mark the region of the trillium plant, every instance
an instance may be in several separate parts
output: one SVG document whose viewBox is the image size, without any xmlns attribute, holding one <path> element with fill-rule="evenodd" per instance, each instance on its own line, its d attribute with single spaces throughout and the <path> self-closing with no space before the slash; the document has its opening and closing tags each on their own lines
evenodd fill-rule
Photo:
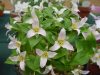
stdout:
<svg viewBox="0 0 100 75">
<path fill-rule="evenodd" d="M 15 5 L 15 12 L 17 16 L 13 17 L 10 18 L 10 22 L 5 25 L 5 29 L 6 27 L 8 29 L 6 33 L 9 39 L 8 49 L 11 49 L 11 54 L 8 58 L 5 63 L 10 64 L 18 65 L 23 74 L 24 75 L 75 75 L 88 74 L 90 71 L 86 69 L 87 70 L 83 70 L 85 64 L 92 63 L 96 63 L 100 68 L 100 49 L 97 48 L 98 43 L 96 43 L 96 40 L 98 40 L 100 36 L 99 29 L 100 26 L 98 26 L 99 22 L 100 21 L 96 21 L 96 24 L 92 26 L 90 26 L 87 22 L 88 17 L 81 18 L 78 14 L 79 11 L 77 6 L 79 2 L 78 0 L 71 0 L 72 6 L 71 8 L 68 7 L 64 5 L 64 0 L 27 0 L 30 2 L 24 2 L 18 1 Z"/>
</svg>

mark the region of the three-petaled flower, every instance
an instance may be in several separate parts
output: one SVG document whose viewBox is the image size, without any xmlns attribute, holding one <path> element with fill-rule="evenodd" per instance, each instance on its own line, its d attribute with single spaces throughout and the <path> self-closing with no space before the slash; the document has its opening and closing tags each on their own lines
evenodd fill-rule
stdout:
<svg viewBox="0 0 100 75">
<path fill-rule="evenodd" d="M 72 17 L 72 29 L 77 31 L 79 36 L 80 32 L 80 28 L 83 27 L 87 20 L 87 17 L 83 17 L 85 18 L 82 18 L 80 22 L 78 22 L 74 19 Z"/>
<path fill-rule="evenodd" d="M 72 45 L 67 41 L 66 40 L 66 32 L 64 28 L 62 28 L 59 34 L 57 42 L 56 40 L 55 43 L 50 49 L 51 51 L 55 51 L 59 49 L 61 47 L 65 48 L 69 50 L 72 50 L 73 52 L 74 49 Z"/>
<path fill-rule="evenodd" d="M 21 70 L 25 70 L 25 61 L 26 51 L 23 51 L 25 52 L 21 52 L 18 56 L 9 57 L 10 60 L 16 62 L 20 62 L 19 65 L 21 69 Z"/>
<path fill-rule="evenodd" d="M 15 36 L 11 37 L 13 36 L 9 36 L 10 40 L 11 40 L 9 44 L 8 43 L 8 48 L 11 49 L 16 49 L 17 53 L 20 53 L 21 42 L 16 39 Z"/>
<path fill-rule="evenodd" d="M 46 65 L 47 61 L 47 59 L 55 57 L 57 54 L 56 52 L 47 51 L 43 51 L 39 49 L 36 49 L 36 54 L 40 56 L 41 57 L 40 60 L 40 67 L 42 68 Z"/>
</svg>

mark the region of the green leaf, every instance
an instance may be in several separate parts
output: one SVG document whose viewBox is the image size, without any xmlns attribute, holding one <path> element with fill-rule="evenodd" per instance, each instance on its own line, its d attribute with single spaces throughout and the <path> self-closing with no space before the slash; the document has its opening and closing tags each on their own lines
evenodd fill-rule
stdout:
<svg viewBox="0 0 100 75">
<path fill-rule="evenodd" d="M 28 39 L 29 41 L 29 43 L 31 47 L 32 48 L 37 45 L 40 41 L 41 39 L 42 41 L 42 37 L 38 36 L 40 37 L 34 37 L 36 36 L 33 37 Z"/>
<path fill-rule="evenodd" d="M 65 49 L 60 49 L 57 51 L 57 55 L 53 58 L 56 59 L 58 59 L 66 55 L 67 54 L 67 50 Z"/>
<path fill-rule="evenodd" d="M 5 62 L 5 64 L 13 64 L 14 65 L 18 63 L 16 62 L 14 62 L 12 61 L 8 58 Z"/>
<path fill-rule="evenodd" d="M 40 68 L 39 70 L 40 64 L 40 58 L 36 56 L 31 55 L 29 56 L 28 56 L 26 60 L 26 64 L 31 70 L 35 71 L 40 72 Z"/>
</svg>

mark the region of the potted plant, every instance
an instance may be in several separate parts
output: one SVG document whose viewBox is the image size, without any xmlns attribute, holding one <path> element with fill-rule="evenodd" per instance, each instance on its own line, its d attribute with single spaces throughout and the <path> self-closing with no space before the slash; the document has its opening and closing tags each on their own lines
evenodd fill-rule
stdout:
<svg viewBox="0 0 100 75">
<path fill-rule="evenodd" d="M 3 5 L 2 1 L 0 1 L 0 16 L 4 15 L 3 14 L 4 8 L 4 3 Z"/>
<path fill-rule="evenodd" d="M 83 70 L 85 63 L 86 65 L 89 61 L 90 60 L 94 62 L 95 63 L 97 63 L 97 60 L 95 61 L 92 59 L 97 52 L 98 54 L 98 51 L 96 47 L 97 43 L 96 42 L 97 36 L 100 33 L 96 30 L 96 25 L 91 27 L 86 23 L 87 19 L 87 17 L 81 18 L 78 14 L 78 8 L 77 3 L 79 3 L 75 0 L 73 0 L 71 1 L 72 5 L 72 8 L 65 7 L 63 4 L 64 2 L 64 0 L 40 0 L 42 1 L 35 0 L 33 6 L 30 5 L 31 2 L 23 2 L 23 3 L 19 1 L 17 3 L 15 6 L 15 11 L 17 14 L 17 16 L 13 18 L 11 18 L 9 23 L 4 26 L 8 29 L 8 30 L 6 34 L 8 35 L 10 40 L 11 40 L 8 45 L 8 49 L 12 49 L 12 53 L 5 63 L 12 64 L 16 64 L 19 68 L 17 69 L 18 71 L 20 67 L 20 71 L 23 75 L 73 75 L 88 74 L 89 72 L 89 70 Z M 95 33 L 98 33 L 98 34 L 95 35 Z M 11 33 L 8 32 L 12 31 L 11 32 Z"/>
</svg>

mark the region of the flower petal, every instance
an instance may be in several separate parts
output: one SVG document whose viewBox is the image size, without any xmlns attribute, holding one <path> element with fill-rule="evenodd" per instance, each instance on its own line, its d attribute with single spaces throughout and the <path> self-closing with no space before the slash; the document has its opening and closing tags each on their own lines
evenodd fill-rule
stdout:
<svg viewBox="0 0 100 75">
<path fill-rule="evenodd" d="M 19 54 L 24 57 L 26 56 L 26 51 L 22 52 Z"/>
<path fill-rule="evenodd" d="M 100 20 L 96 20 L 95 23 L 96 21 L 96 28 L 100 28 Z"/>
<path fill-rule="evenodd" d="M 61 47 L 68 49 L 69 50 L 75 51 L 74 50 L 74 49 L 72 45 L 67 41 L 63 43 L 65 44 Z"/>
<path fill-rule="evenodd" d="M 32 29 L 30 30 L 29 30 L 27 34 L 27 38 L 30 38 L 36 34 Z"/>
<path fill-rule="evenodd" d="M 84 27 L 83 26 L 86 22 L 87 21 L 87 17 L 83 17 L 85 18 L 82 18 L 78 25 L 78 28 Z"/>
<path fill-rule="evenodd" d="M 66 36 L 66 30 L 63 28 L 62 28 L 59 34 L 58 39 L 59 40 L 65 40 Z"/>
<path fill-rule="evenodd" d="M 80 71 L 82 72 L 80 73 L 85 75 L 89 73 L 89 71 Z"/>
<path fill-rule="evenodd" d="M 15 42 L 11 41 L 8 45 L 8 48 L 11 49 L 16 49 L 17 47 Z"/>
<path fill-rule="evenodd" d="M 40 67 L 42 68 L 46 65 L 47 61 L 47 58 L 41 57 L 40 60 Z"/>
<path fill-rule="evenodd" d="M 9 57 L 10 60 L 16 62 L 18 61 L 18 56 L 12 56 L 14 57 Z"/>
<path fill-rule="evenodd" d="M 55 51 L 59 49 L 60 47 L 58 43 L 56 41 L 55 43 L 50 49 L 51 51 Z"/>
<path fill-rule="evenodd" d="M 25 23 L 33 24 L 31 23 L 33 23 L 33 19 L 31 18 L 25 21 Z"/>
<path fill-rule="evenodd" d="M 54 72 L 53 68 L 51 71 L 51 75 L 56 75 Z"/>
<path fill-rule="evenodd" d="M 63 13 L 66 9 L 67 8 L 63 8 L 59 11 L 59 15 L 63 14 Z"/>
<path fill-rule="evenodd" d="M 76 29 L 76 31 L 78 32 L 78 36 L 80 33 L 80 29 Z"/>
<path fill-rule="evenodd" d="M 41 27 L 38 33 L 39 34 L 44 35 L 42 36 L 46 36 L 46 31 L 42 28 Z"/>
<path fill-rule="evenodd" d="M 52 58 L 56 56 L 57 54 L 58 53 L 49 51 L 48 54 L 48 58 Z"/>
<path fill-rule="evenodd" d="M 21 70 L 23 70 L 24 72 L 25 68 L 25 62 L 23 61 L 21 61 L 19 65 L 20 65 Z"/>
<path fill-rule="evenodd" d="M 43 51 L 39 49 L 36 49 L 36 54 L 40 56 L 43 54 Z"/>
</svg>

